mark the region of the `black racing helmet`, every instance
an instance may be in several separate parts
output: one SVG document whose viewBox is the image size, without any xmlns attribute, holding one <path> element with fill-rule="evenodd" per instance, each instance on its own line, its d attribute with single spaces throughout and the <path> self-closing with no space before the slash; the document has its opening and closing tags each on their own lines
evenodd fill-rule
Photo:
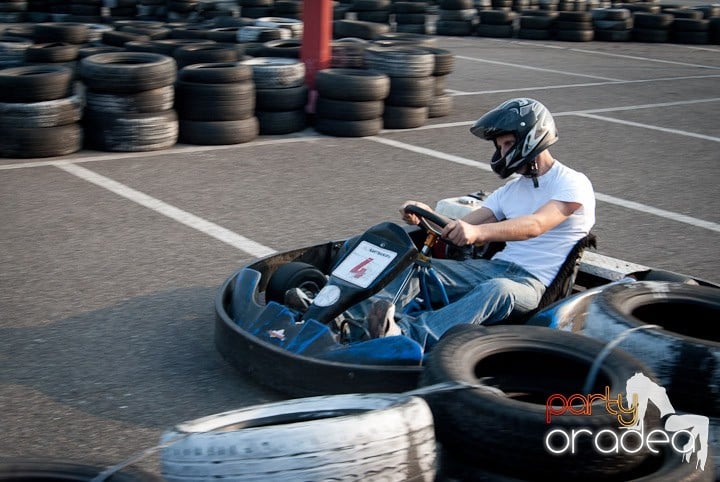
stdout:
<svg viewBox="0 0 720 482">
<path fill-rule="evenodd" d="M 502 157 L 499 147 L 491 159 L 491 168 L 502 178 L 506 178 L 531 161 L 539 154 L 558 140 L 558 135 L 554 120 L 548 109 L 539 101 L 529 98 L 516 98 L 508 100 L 479 118 L 470 129 L 471 133 L 480 138 L 494 141 L 500 135 L 511 133 L 516 136 L 516 141 L 512 148 Z"/>
</svg>

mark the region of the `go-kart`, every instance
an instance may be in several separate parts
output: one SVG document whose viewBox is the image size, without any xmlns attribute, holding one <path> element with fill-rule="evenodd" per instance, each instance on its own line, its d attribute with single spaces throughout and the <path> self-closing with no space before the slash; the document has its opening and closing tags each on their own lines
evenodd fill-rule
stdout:
<svg viewBox="0 0 720 482">
<path fill-rule="evenodd" d="M 402 295 L 412 277 L 418 277 L 420 292 L 405 310 L 438 308 L 437 296 L 429 297 L 429 288 L 442 295 L 443 289 L 432 269 L 432 258 L 446 256 L 462 257 L 484 255 L 474 248 L 456 248 L 440 240 L 440 230 L 451 218 L 413 205 L 408 209 L 421 220 L 420 226 L 403 226 L 390 222 L 380 223 L 356 237 L 288 251 L 253 261 L 232 274 L 221 287 L 215 301 L 216 318 L 215 343 L 220 353 L 237 368 L 248 373 L 260 383 L 295 396 L 341 393 L 379 392 L 384 393 L 408 391 L 417 387 L 426 354 L 418 343 L 404 335 L 371 339 L 366 336 L 347 337 L 348 326 L 342 322 L 348 310 L 366 301 L 393 282 L 395 301 Z M 572 303 L 583 305 L 593 293 L 607 285 L 626 281 L 631 273 L 636 280 L 657 272 L 646 267 L 596 255 L 593 261 L 579 264 L 571 279 L 573 285 L 563 293 L 563 297 L 579 291 Z M 565 316 L 564 320 L 538 313 L 535 323 L 560 329 L 578 331 L 558 307 L 558 302 L 547 311 Z M 298 288 L 312 301 L 306 309 L 286 305 L 285 293 L 292 288 Z M 670 278 L 688 279 L 684 276 L 666 272 Z M 440 305 L 448 301 L 441 295 Z"/>
</svg>

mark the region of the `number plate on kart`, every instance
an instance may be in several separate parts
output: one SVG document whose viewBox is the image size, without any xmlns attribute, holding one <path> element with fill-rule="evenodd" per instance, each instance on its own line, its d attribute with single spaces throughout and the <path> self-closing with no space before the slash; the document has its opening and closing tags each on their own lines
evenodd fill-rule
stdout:
<svg viewBox="0 0 720 482">
<path fill-rule="evenodd" d="M 339 266 L 332 273 L 332 275 L 359 287 L 366 288 L 377 279 L 380 274 L 388 267 L 397 255 L 396 252 L 382 248 L 366 241 L 361 241 L 355 249 L 349 253 Z"/>
</svg>

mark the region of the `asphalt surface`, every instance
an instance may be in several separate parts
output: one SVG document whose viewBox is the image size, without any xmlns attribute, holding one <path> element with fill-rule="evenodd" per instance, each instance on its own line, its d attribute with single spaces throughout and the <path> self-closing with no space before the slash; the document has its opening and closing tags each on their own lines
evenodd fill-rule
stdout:
<svg viewBox="0 0 720 482">
<path fill-rule="evenodd" d="M 557 159 L 588 174 L 598 195 L 596 232 L 600 253 L 720 282 L 718 251 L 720 208 L 718 189 L 720 133 L 720 45 L 573 43 L 442 37 L 437 44 L 457 54 L 455 69 L 447 81 L 455 100 L 452 115 L 431 120 L 425 128 L 385 132 L 373 138 L 356 139 L 323 137 L 312 130 L 285 136 L 264 137 L 238 146 L 208 147 L 180 145 L 166 151 L 133 154 L 84 151 L 63 158 L 0 161 L 0 456 L 46 456 L 115 463 L 156 444 L 162 432 L 180 421 L 286 397 L 242 376 L 220 357 L 213 344 L 213 300 L 220 284 L 234 271 L 267 248 L 279 251 L 353 235 L 380 221 L 396 219 L 397 207 L 408 198 L 432 203 L 443 198 L 496 188 L 503 182 L 487 169 L 492 146 L 469 135 L 471 121 L 509 97 L 528 96 L 542 100 L 556 116 L 561 141 L 550 150 Z M 151 456 L 135 466 L 158 472 L 157 458 Z"/>
</svg>

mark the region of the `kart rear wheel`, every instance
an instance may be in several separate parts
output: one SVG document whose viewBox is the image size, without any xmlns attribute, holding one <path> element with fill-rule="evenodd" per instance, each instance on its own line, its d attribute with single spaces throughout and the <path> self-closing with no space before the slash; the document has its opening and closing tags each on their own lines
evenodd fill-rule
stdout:
<svg viewBox="0 0 720 482">
<path fill-rule="evenodd" d="M 302 262 L 295 261 L 280 266 L 271 277 L 266 288 L 266 302 L 274 301 L 280 303 L 284 303 L 284 296 L 286 291 L 293 288 L 299 288 L 306 292 L 312 298 L 323 288 L 327 280 L 323 272 L 311 264 Z"/>
</svg>

